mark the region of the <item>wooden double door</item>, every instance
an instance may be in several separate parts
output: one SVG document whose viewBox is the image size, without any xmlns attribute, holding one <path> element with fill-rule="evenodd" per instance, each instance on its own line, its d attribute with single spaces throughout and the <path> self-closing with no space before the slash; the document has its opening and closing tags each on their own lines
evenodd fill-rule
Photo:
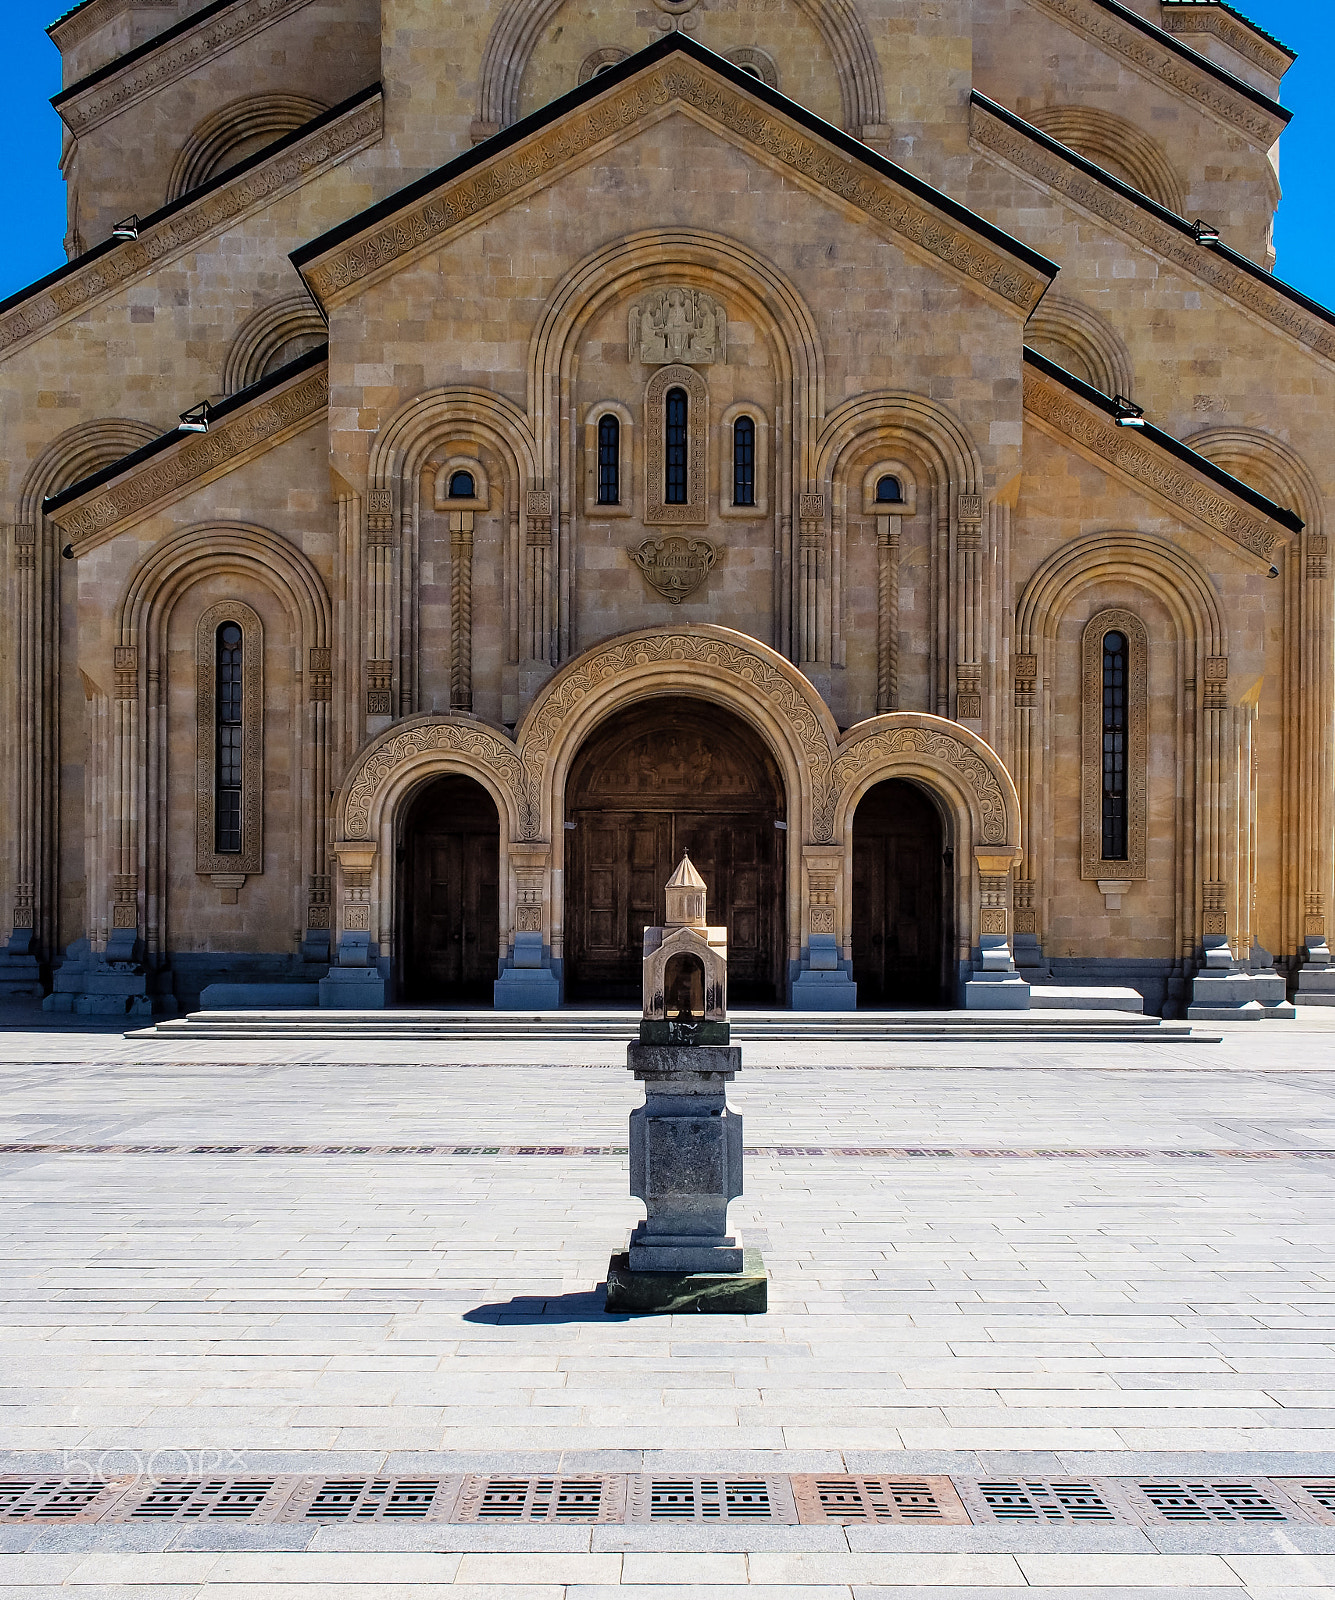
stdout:
<svg viewBox="0 0 1335 1600">
<path fill-rule="evenodd" d="M 737 1003 L 782 1003 L 784 947 L 784 841 L 781 780 L 771 757 L 757 736 L 741 722 L 706 702 L 671 699 L 637 706 L 604 724 L 576 759 L 566 791 L 565 972 L 567 998 L 578 1001 L 636 1001 L 640 995 L 644 927 L 661 925 L 665 914 L 665 885 L 685 851 L 706 882 L 709 923 L 729 929 L 729 997 Z"/>
<path fill-rule="evenodd" d="M 499 818 L 495 804 L 481 785 L 465 777 L 444 777 L 431 782 L 415 800 L 405 821 L 400 864 L 404 913 L 400 936 L 403 999 L 417 1003 L 492 1002 L 492 985 L 498 973 L 499 927 Z"/>
<path fill-rule="evenodd" d="M 947 948 L 944 912 L 949 865 L 939 813 L 926 793 L 910 782 L 890 780 L 874 786 L 860 801 L 853 819 L 853 887 L 852 920 L 853 970 L 860 1006 L 885 1007 L 939 1006 L 945 1003 L 947 987 Z"/>
</svg>

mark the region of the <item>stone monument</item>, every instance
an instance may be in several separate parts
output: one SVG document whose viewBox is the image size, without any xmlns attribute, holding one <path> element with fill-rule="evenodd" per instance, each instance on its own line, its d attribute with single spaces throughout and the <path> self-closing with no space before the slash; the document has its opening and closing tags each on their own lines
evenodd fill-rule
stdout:
<svg viewBox="0 0 1335 1600">
<path fill-rule="evenodd" d="M 764 1312 L 767 1307 L 767 1277 L 760 1251 L 745 1248 L 739 1235 L 727 1229 L 727 1204 L 742 1193 L 742 1118 L 726 1105 L 726 1086 L 740 1069 L 740 1049 L 731 1045 L 727 1009 L 727 929 L 707 926 L 706 884 L 685 855 L 666 887 L 666 926 L 644 930 L 643 1009 L 639 1041 L 628 1045 L 628 1068 L 645 1087 L 645 1102 L 629 1118 L 630 1190 L 646 1205 L 647 1217 L 633 1230 L 626 1250 L 612 1256 L 607 1274 L 607 1312 Z"/>
</svg>

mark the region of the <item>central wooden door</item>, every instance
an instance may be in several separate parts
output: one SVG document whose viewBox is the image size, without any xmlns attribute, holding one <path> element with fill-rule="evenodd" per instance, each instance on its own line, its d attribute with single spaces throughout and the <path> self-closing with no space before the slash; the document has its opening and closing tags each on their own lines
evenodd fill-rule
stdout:
<svg viewBox="0 0 1335 1600">
<path fill-rule="evenodd" d="M 853 823 L 853 893 L 852 914 L 853 970 L 860 1006 L 937 1006 L 944 1003 L 946 945 L 943 915 L 946 863 L 940 817 L 929 797 L 913 783 L 890 779 L 873 787 L 858 804 Z"/>
<path fill-rule="evenodd" d="M 643 929 L 661 924 L 665 913 L 664 886 L 685 850 L 708 887 L 708 920 L 729 930 L 729 994 L 735 1001 L 774 1004 L 782 997 L 784 946 L 782 788 L 773 760 L 757 736 L 741 722 L 707 703 L 671 698 L 634 707 L 601 727 L 577 757 L 567 786 L 565 931 L 566 993 L 573 1000 L 636 1001 L 640 996 Z"/>
<path fill-rule="evenodd" d="M 498 967 L 499 927 L 499 818 L 494 802 L 481 785 L 465 777 L 445 777 L 432 782 L 415 801 L 405 823 L 402 853 L 404 919 L 402 941 L 403 998 L 419 1003 L 483 1001 L 490 1005 Z"/>
</svg>

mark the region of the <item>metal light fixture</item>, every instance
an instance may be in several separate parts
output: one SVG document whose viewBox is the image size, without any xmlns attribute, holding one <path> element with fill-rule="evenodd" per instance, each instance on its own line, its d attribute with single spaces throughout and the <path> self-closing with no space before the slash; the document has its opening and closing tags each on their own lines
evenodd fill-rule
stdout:
<svg viewBox="0 0 1335 1600">
<path fill-rule="evenodd" d="M 1219 230 L 1198 217 L 1192 225 L 1192 234 L 1196 243 L 1203 245 L 1212 245 L 1220 243 L 1221 237 Z"/>
<path fill-rule="evenodd" d="M 195 433 L 207 433 L 212 413 L 212 407 L 208 401 L 204 401 L 180 415 L 179 431 Z"/>
<path fill-rule="evenodd" d="M 1146 425 L 1144 419 L 1144 410 L 1126 397 L 1119 394 L 1114 399 L 1115 414 L 1114 419 L 1117 426 L 1124 427 L 1142 428 Z"/>
<path fill-rule="evenodd" d="M 133 240 L 138 238 L 140 229 L 140 221 L 137 214 L 132 214 L 117 223 L 111 231 L 111 238 L 119 240 Z"/>
</svg>

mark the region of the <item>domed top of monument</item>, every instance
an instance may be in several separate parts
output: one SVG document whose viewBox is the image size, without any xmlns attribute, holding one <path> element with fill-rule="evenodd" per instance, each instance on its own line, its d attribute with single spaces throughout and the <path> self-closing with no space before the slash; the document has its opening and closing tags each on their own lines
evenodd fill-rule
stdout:
<svg viewBox="0 0 1335 1600">
<path fill-rule="evenodd" d="M 681 862 L 665 886 L 667 903 L 665 925 L 668 929 L 684 927 L 704 928 L 706 924 L 706 884 L 691 862 L 688 853 L 684 853 Z"/>
</svg>

